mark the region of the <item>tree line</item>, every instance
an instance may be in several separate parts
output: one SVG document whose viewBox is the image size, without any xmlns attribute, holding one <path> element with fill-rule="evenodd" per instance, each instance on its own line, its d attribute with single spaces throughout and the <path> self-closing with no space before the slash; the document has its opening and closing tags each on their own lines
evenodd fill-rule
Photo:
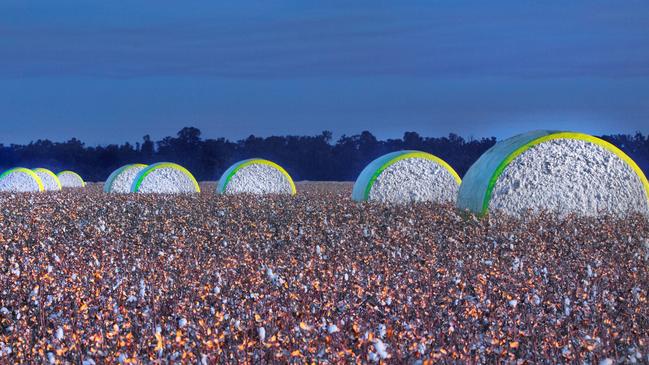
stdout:
<svg viewBox="0 0 649 365">
<path fill-rule="evenodd" d="M 297 180 L 334 181 L 353 181 L 368 162 L 377 157 L 389 152 L 407 149 L 419 150 L 431 153 L 445 160 L 462 176 L 479 156 L 496 143 L 496 138 L 467 139 L 455 134 L 442 137 L 423 137 L 415 132 L 405 132 L 401 139 L 378 140 L 369 130 L 350 136 L 344 135 L 334 142 L 330 130 L 314 136 L 274 136 L 262 138 L 253 135 L 235 142 L 223 138 L 203 139 L 199 128 L 185 127 L 174 136 L 166 137 L 159 141 L 152 141 L 148 135 L 135 145 L 128 143 L 99 146 L 87 146 L 80 140 L 73 138 L 66 142 L 53 142 L 46 139 L 23 145 L 14 144 L 8 145 L 0 144 L 0 168 L 5 169 L 17 166 L 32 168 L 45 167 L 56 172 L 65 169 L 76 171 L 88 181 L 104 181 L 113 170 L 127 163 L 143 163 L 148 164 L 163 161 L 179 163 L 190 170 L 199 181 L 216 180 L 232 163 L 246 158 L 259 157 L 269 159 L 281 165 Z M 621 134 L 601 136 L 627 153 L 647 174 L 649 170 L 649 137 L 637 132 L 634 136 Z"/>
</svg>

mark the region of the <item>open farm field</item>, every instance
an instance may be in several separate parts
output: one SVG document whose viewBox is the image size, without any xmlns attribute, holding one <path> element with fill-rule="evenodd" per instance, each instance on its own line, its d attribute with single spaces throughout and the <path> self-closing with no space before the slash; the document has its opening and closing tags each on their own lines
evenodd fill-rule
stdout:
<svg viewBox="0 0 649 365">
<path fill-rule="evenodd" d="M 390 363 L 461 362 L 597 363 L 604 361 L 649 362 L 649 221 L 640 216 L 625 219 L 562 217 L 541 214 L 515 218 L 493 215 L 483 219 L 458 214 L 455 207 L 425 203 L 394 205 L 351 201 L 352 183 L 298 183 L 296 196 L 215 195 L 215 183 L 202 183 L 200 195 L 104 194 L 100 183 L 62 192 L 0 194 L 0 363 L 165 363 L 304 362 L 339 363 L 385 361 Z"/>
</svg>

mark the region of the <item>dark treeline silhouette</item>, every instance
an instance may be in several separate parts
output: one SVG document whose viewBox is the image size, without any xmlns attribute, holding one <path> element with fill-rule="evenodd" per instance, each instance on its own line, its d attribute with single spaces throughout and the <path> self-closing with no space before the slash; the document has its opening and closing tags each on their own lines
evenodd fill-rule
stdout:
<svg viewBox="0 0 649 365">
<path fill-rule="evenodd" d="M 445 160 L 462 176 L 476 159 L 496 142 L 495 137 L 467 140 L 455 134 L 444 137 L 423 137 L 415 132 L 406 132 L 401 139 L 379 140 L 368 131 L 352 136 L 343 135 L 334 144 L 331 132 L 326 131 L 314 136 L 275 136 L 263 138 L 253 136 L 234 142 L 222 138 L 214 139 L 201 139 L 201 130 L 188 126 L 179 131 L 175 137 L 166 137 L 154 143 L 148 135 L 139 143 L 90 147 L 75 138 L 63 143 L 40 140 L 24 145 L 0 145 L 0 168 L 5 169 L 17 166 L 32 168 L 45 167 L 57 172 L 66 168 L 78 172 L 88 181 L 104 181 L 113 170 L 127 163 L 151 163 L 163 161 L 176 162 L 188 168 L 198 180 L 218 180 L 222 172 L 235 162 L 244 158 L 259 157 L 274 161 L 286 168 L 295 180 L 353 181 L 367 163 L 379 156 L 392 151 L 411 149 L 429 152 Z M 621 148 L 635 160 L 645 172 L 649 171 L 649 138 L 639 133 L 635 135 L 609 135 L 602 138 Z"/>
</svg>

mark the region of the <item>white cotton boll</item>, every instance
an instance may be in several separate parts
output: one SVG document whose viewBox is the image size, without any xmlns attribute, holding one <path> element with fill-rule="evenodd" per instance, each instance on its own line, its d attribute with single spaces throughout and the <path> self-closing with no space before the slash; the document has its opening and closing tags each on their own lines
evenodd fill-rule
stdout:
<svg viewBox="0 0 649 365">
<path fill-rule="evenodd" d="M 187 320 L 185 318 L 181 318 L 178 322 L 178 326 L 181 328 L 184 328 L 187 324 Z"/>
<path fill-rule="evenodd" d="M 420 342 L 417 346 L 417 350 L 421 356 L 422 355 L 425 353 L 426 349 L 426 348 L 425 344 L 421 343 Z"/>
<path fill-rule="evenodd" d="M 570 315 L 571 311 L 571 306 L 570 308 L 571 303 L 570 299 L 566 297 L 564 299 L 564 313 L 566 316 Z"/>
<path fill-rule="evenodd" d="M 339 330 L 337 326 L 334 324 L 332 324 L 327 327 L 327 332 L 330 334 L 334 333 L 339 332 Z"/>
<path fill-rule="evenodd" d="M 95 361 L 91 358 L 87 358 L 82 361 L 82 365 L 96 365 Z"/>
<path fill-rule="evenodd" d="M 143 279 L 141 279 L 139 285 L 140 291 L 139 289 L 139 294 L 140 298 L 144 299 L 146 292 L 146 287 L 145 283 Z"/>
<path fill-rule="evenodd" d="M 511 299 L 508 303 L 511 307 L 516 308 L 518 303 L 518 301 L 514 299 L 512 301 Z"/>
<path fill-rule="evenodd" d="M 48 351 L 47 356 L 49 364 L 55 364 L 56 362 L 55 356 L 54 353 Z"/>
<path fill-rule="evenodd" d="M 276 283 L 278 279 L 278 275 L 272 272 L 274 271 L 270 268 L 266 268 L 266 274 L 268 278 L 272 283 Z"/>
<path fill-rule="evenodd" d="M 60 341 L 63 340 L 64 336 L 64 332 L 62 327 L 58 327 L 55 333 L 55 338 Z"/>
<path fill-rule="evenodd" d="M 381 359 L 384 359 L 388 357 L 387 346 L 387 345 L 383 343 L 380 339 L 377 339 L 374 344 L 374 347 L 378 355 Z"/>
<path fill-rule="evenodd" d="M 611 365 L 613 364 L 613 360 L 609 358 L 606 358 L 602 360 L 599 363 L 599 365 Z"/>
<path fill-rule="evenodd" d="M 263 342 L 265 341 L 266 333 L 266 331 L 264 327 L 259 327 L 257 330 L 260 341 Z"/>
<path fill-rule="evenodd" d="M 378 362 L 380 360 L 379 356 L 375 353 L 374 352 L 370 352 L 369 355 L 369 360 L 373 362 Z"/>
</svg>

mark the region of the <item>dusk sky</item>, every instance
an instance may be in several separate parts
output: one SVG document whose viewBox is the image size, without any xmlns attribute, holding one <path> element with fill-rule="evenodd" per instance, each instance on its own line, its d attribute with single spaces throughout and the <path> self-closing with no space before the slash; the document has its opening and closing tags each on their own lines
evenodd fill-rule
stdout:
<svg viewBox="0 0 649 365">
<path fill-rule="evenodd" d="M 495 136 L 501 138 L 527 130 L 541 128 L 575 130 L 593 134 L 649 132 L 649 1 L 497 1 L 254 1 L 100 1 L 45 1 L 1 0 L 0 5 L 0 143 L 22 143 L 44 138 L 61 141 L 76 137 L 89 144 L 135 142 L 148 133 L 155 139 L 174 134 L 185 125 L 201 128 L 204 137 L 238 139 L 254 135 L 316 134 L 327 128 L 337 136 L 369 130 L 380 138 L 401 137 L 404 131 L 415 131 L 431 137 L 454 132 L 466 137 Z"/>
</svg>

